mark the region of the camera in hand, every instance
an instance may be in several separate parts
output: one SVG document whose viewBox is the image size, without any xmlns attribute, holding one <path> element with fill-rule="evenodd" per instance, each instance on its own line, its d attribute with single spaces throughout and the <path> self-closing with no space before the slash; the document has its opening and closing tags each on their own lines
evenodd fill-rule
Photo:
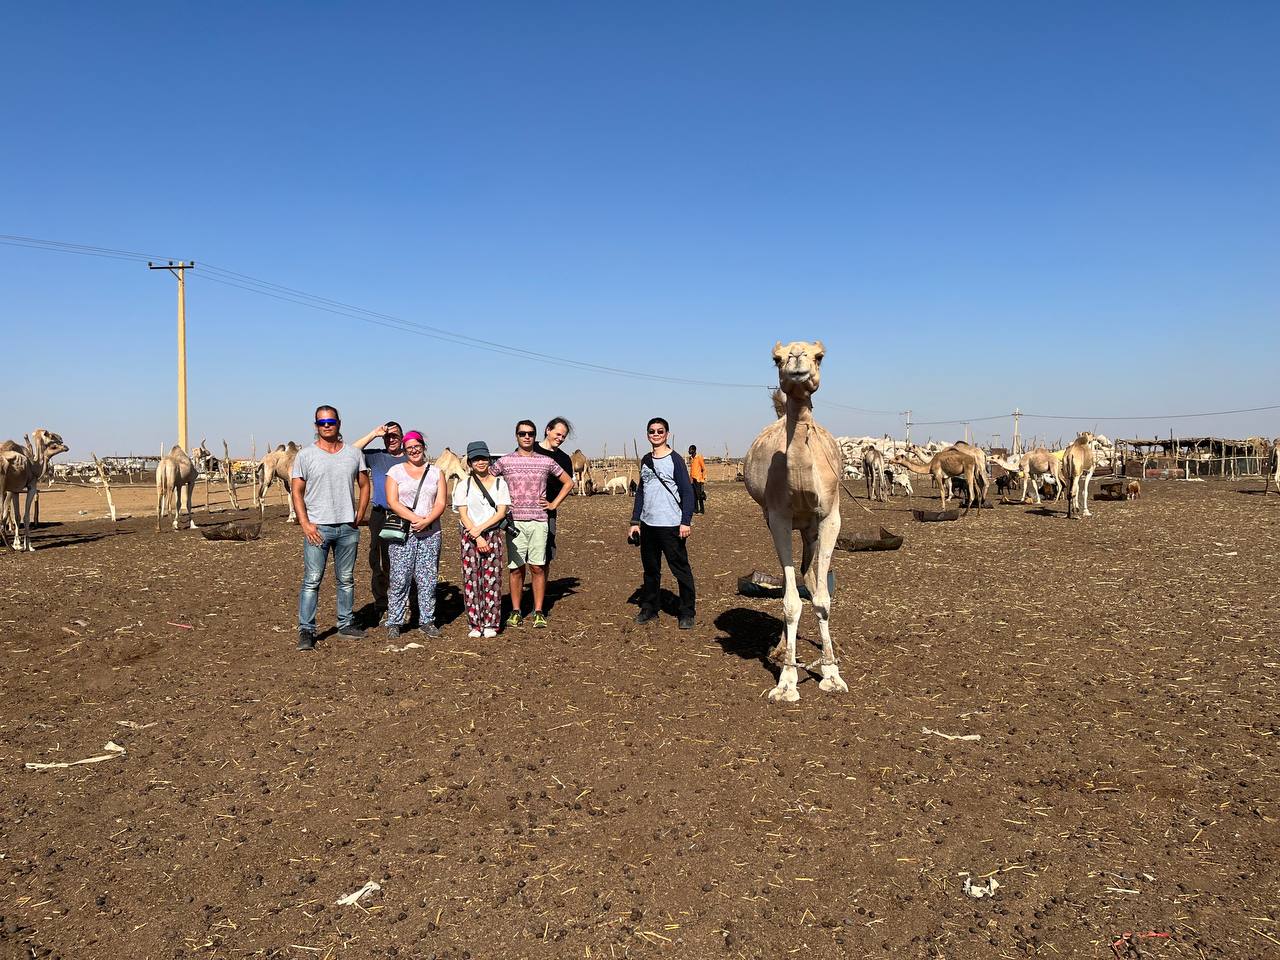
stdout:
<svg viewBox="0 0 1280 960">
<path fill-rule="evenodd" d="M 640 543 L 640 532 L 637 530 L 630 533 L 627 538 L 627 543 L 633 546 L 638 546 Z"/>
</svg>

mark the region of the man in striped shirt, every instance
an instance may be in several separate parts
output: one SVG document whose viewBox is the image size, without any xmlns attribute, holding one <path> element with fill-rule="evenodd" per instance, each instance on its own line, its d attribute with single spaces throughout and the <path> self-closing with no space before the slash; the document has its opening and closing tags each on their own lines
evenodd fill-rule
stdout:
<svg viewBox="0 0 1280 960">
<path fill-rule="evenodd" d="M 540 455 L 533 450 L 538 430 L 531 420 L 521 420 L 516 426 L 517 449 L 491 464 L 491 474 L 505 477 L 510 492 L 512 525 L 507 534 L 507 545 L 511 610 L 507 622 L 508 627 L 518 627 L 524 622 L 521 610 L 526 567 L 530 576 L 534 607 L 529 619 L 534 628 L 546 628 L 547 620 L 543 608 L 546 586 L 546 555 L 548 535 L 548 511 L 554 511 L 575 486 L 572 474 L 564 471 L 554 459 Z M 553 501 L 545 501 L 548 476 L 558 478 L 564 484 Z"/>
</svg>

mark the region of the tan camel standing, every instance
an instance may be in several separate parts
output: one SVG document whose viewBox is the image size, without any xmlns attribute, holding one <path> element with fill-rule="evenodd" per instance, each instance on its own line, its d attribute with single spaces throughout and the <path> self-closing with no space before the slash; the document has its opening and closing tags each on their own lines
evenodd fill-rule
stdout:
<svg viewBox="0 0 1280 960">
<path fill-rule="evenodd" d="M 255 481 L 260 484 L 258 497 L 260 509 L 260 517 L 265 514 L 266 498 L 272 484 L 279 480 L 289 506 L 289 513 L 286 523 L 296 523 L 296 515 L 292 496 L 290 495 L 292 466 L 300 447 L 291 440 L 287 445 L 281 445 L 267 453 L 258 465 L 257 469 L 260 479 Z"/>
<path fill-rule="evenodd" d="M 799 530 L 802 543 L 801 577 L 809 590 L 822 641 L 820 690 L 847 693 L 848 687 L 840 675 L 831 637 L 829 620 L 831 603 L 827 575 L 841 524 L 839 508 L 840 448 L 832 435 L 813 420 L 812 395 L 820 386 L 820 367 L 825 351 L 821 341 L 784 344 L 777 342 L 772 353 L 779 377 L 779 391 L 774 395 L 780 418 L 762 430 L 754 441 L 744 463 L 744 478 L 748 493 L 762 507 L 784 575 L 785 658 L 777 685 L 767 693 L 770 701 L 794 702 L 799 700 L 796 636 L 802 610 L 793 557 L 792 531 Z"/>
<path fill-rule="evenodd" d="M 186 489 L 186 510 L 189 529 L 196 529 L 192 513 L 192 496 L 198 473 L 195 463 L 209 456 L 208 451 L 201 445 L 193 449 L 190 455 L 176 444 L 160 462 L 156 470 L 157 531 L 161 530 L 161 520 L 171 504 L 173 511 L 172 529 L 178 530 L 182 501 L 182 489 Z"/>
<path fill-rule="evenodd" d="M 449 495 L 452 495 L 452 490 L 458 481 L 468 477 L 468 467 L 465 461 L 452 451 L 449 447 L 445 447 L 439 456 L 435 458 L 434 464 L 445 479 L 448 486 Z"/>
<path fill-rule="evenodd" d="M 575 449 L 571 455 L 572 466 L 575 483 L 574 493 L 584 496 L 590 494 L 586 484 L 590 478 L 590 461 L 580 449 Z"/>
<path fill-rule="evenodd" d="M 0 505 L 0 527 L 11 512 L 14 535 L 13 548 L 19 550 L 35 551 L 30 536 L 30 522 L 33 505 L 38 495 L 38 482 L 48 471 L 48 465 L 51 458 L 68 450 L 60 435 L 38 427 L 26 437 L 26 447 L 19 447 L 14 440 L 0 444 L 0 451 L 7 455 L 4 470 L 3 501 Z M 18 525 L 17 506 L 18 495 L 24 491 L 25 495 L 21 532 Z"/>
<path fill-rule="evenodd" d="M 16 504 L 18 495 L 26 489 L 26 480 L 31 463 L 25 453 L 9 449 L 0 449 L 0 544 L 9 545 L 6 532 L 10 527 L 10 517 L 12 512 L 13 545 L 14 549 L 22 550 L 21 531 L 16 520 Z"/>
<path fill-rule="evenodd" d="M 1082 517 L 1093 516 L 1088 508 L 1088 490 L 1096 465 L 1095 435 L 1087 431 L 1082 433 L 1065 449 L 1062 464 L 1062 484 L 1067 497 L 1067 519 L 1074 519 L 1077 507 Z"/>
<path fill-rule="evenodd" d="M 941 491 L 942 507 L 946 510 L 949 491 L 949 480 L 953 477 L 963 478 L 970 492 L 968 503 L 965 507 L 965 514 L 976 500 L 981 508 L 982 497 L 977 494 L 978 462 L 971 453 L 954 445 L 935 453 L 927 463 L 918 460 L 910 456 L 905 456 L 894 461 L 896 465 L 902 466 L 914 473 L 930 476 Z M 985 475 L 983 487 L 985 491 Z"/>
<path fill-rule="evenodd" d="M 1029 484 L 1034 493 L 1036 505 L 1041 503 L 1040 487 L 1043 480 L 1047 478 L 1052 479 L 1058 490 L 1054 503 L 1062 496 L 1061 459 L 1045 447 L 1037 447 L 1020 455 L 1016 460 L 1015 472 L 1021 473 L 1023 482 L 1021 500 L 1026 501 Z"/>
<path fill-rule="evenodd" d="M 883 453 L 873 445 L 869 444 L 863 447 L 862 454 L 863 472 L 866 483 L 868 500 L 874 500 L 886 503 L 885 459 Z"/>
</svg>

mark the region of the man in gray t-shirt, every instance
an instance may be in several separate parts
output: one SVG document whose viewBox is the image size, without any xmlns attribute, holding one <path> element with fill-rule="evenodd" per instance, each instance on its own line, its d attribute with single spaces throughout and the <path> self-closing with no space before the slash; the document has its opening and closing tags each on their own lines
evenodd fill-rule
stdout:
<svg viewBox="0 0 1280 960">
<path fill-rule="evenodd" d="M 359 449 L 341 442 L 339 413 L 333 406 L 320 406 L 315 413 L 316 443 L 299 451 L 294 461 L 291 474 L 292 499 L 304 537 L 303 547 L 304 575 L 299 598 L 298 628 L 299 632 L 298 649 L 309 651 L 315 648 L 315 620 L 319 590 L 330 550 L 334 553 L 338 634 L 359 639 L 365 633 L 353 623 L 354 593 L 354 569 L 359 540 L 358 526 L 367 513 L 370 499 L 370 481 L 363 455 Z M 352 490 L 358 487 L 358 503 Z"/>
</svg>

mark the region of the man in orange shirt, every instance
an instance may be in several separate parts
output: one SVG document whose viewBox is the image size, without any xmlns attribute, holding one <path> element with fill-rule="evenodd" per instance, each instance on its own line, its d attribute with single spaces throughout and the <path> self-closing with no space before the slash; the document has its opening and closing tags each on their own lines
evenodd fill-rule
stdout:
<svg viewBox="0 0 1280 960">
<path fill-rule="evenodd" d="M 705 508 L 706 496 L 705 492 L 706 472 L 706 465 L 703 457 L 697 453 L 696 446 L 690 445 L 688 451 L 689 459 L 688 463 L 690 476 L 695 495 L 695 513 L 705 514 Z"/>
</svg>

